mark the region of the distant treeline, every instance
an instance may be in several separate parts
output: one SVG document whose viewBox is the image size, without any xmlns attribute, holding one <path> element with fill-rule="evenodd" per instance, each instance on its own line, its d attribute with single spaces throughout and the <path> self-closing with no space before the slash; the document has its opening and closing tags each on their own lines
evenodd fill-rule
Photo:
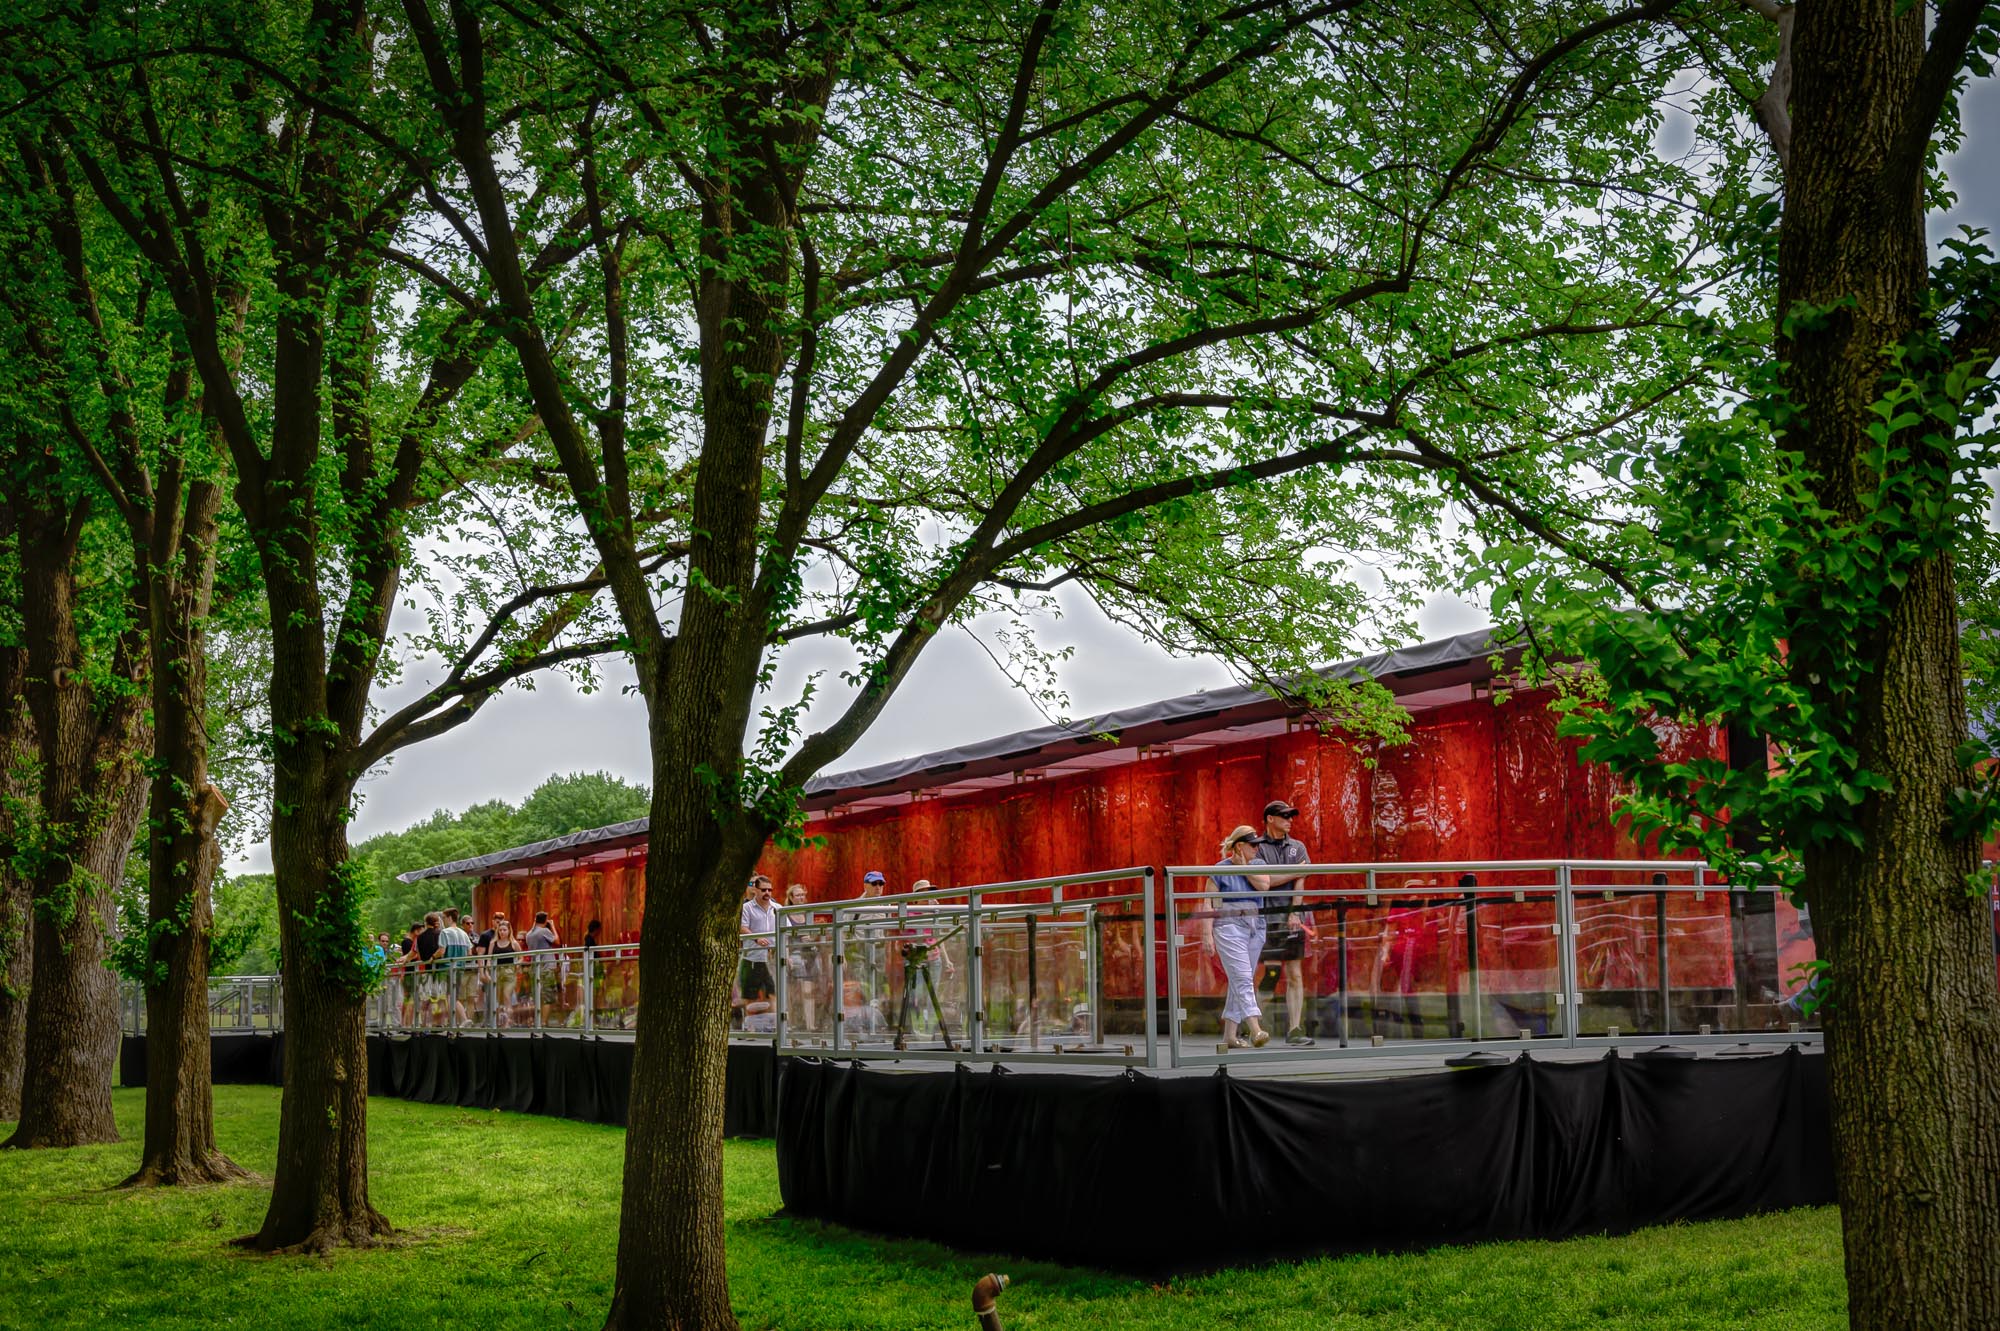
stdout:
<svg viewBox="0 0 2000 1331">
<path fill-rule="evenodd" d="M 602 771 L 550 777 L 518 806 L 499 799 L 476 804 L 459 813 L 444 809 L 402 831 L 375 835 L 352 849 L 373 892 L 367 905 L 370 932 L 398 935 L 428 910 L 470 905 L 472 879 L 443 879 L 404 883 L 397 880 L 401 873 L 646 815 L 649 798 L 647 789 Z M 219 877 L 213 890 L 216 926 L 214 974 L 271 974 L 277 970 L 278 942 L 274 875 L 263 873 Z M 134 856 L 141 878 L 135 900 L 143 920 L 143 864 Z"/>
</svg>

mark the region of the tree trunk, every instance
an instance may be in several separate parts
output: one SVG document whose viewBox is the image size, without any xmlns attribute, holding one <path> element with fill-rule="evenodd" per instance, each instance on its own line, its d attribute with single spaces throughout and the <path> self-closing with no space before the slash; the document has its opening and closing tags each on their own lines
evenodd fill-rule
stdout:
<svg viewBox="0 0 2000 1331">
<path fill-rule="evenodd" d="M 642 1008 L 634 1053 L 616 1281 L 606 1328 L 732 1331 L 736 1327 L 727 1284 L 721 1151 L 730 979 L 739 952 L 732 885 L 751 872 L 757 849 L 717 858 L 712 827 L 696 830 L 707 819 L 688 817 L 689 794 L 703 789 L 700 783 L 656 765 L 640 961 Z"/>
<path fill-rule="evenodd" d="M 341 872 L 347 858 L 340 820 L 321 804 L 311 809 L 299 807 L 273 823 L 272 851 L 279 892 L 285 1004 L 284 1081 L 276 1175 L 270 1205 L 260 1231 L 240 1242 L 264 1251 L 326 1252 L 337 1246 L 367 1246 L 391 1227 L 369 1202 L 366 1118 L 368 1083 L 364 998 L 349 982 L 346 968 L 326 965 L 326 947 L 341 945 L 329 921 L 359 907 Z"/>
<path fill-rule="evenodd" d="M 1839 640 L 1857 627 L 1843 606 L 1810 607 L 1792 640 L 1794 668 L 1849 727 L 1860 767 L 1890 780 L 1859 812 L 1863 849 L 1817 847 L 1806 854 L 1806 889 L 1831 983 L 1826 1034 L 1851 1323 L 1856 1329 L 2000 1327 L 2000 992 L 1996 992 L 1989 905 L 1968 883 L 1980 859 L 1977 838 L 1950 830 L 1950 795 L 1966 778 L 1956 754 L 1967 737 L 1953 568 L 1947 553 L 1923 559 L 1852 644 Z M 1929 299 L 1921 163 L 1897 159 L 1928 142 L 1934 125 L 1912 123 L 1925 42 L 1924 8 L 1885 0 L 1822 0 L 1797 9 L 1793 56 L 1792 141 L 1780 245 L 1780 315 L 1824 311 L 1786 324 L 1777 349 L 1787 388 L 1803 419 L 1786 429 L 1786 444 L 1803 452 L 1820 504 L 1856 522 L 1875 483 L 1868 434 L 1889 348 L 1919 329 Z M 1835 694 L 1824 683 L 1840 678 L 1821 646 L 1855 654 L 1870 667 L 1858 692 Z M 1905 432 L 1914 458 L 1923 458 L 1921 433 Z"/>
<path fill-rule="evenodd" d="M 1864 709 L 1862 765 L 1895 781 L 1872 812 L 1865 851 L 1816 853 L 1808 860 L 1811 899 L 1829 963 L 1832 999 L 1825 1021 L 1851 1325 L 1858 1329 L 2000 1327 L 2000 1079 L 2000 998 L 1996 998 L 1990 905 L 1965 885 L 1979 863 L 1977 844 L 1945 833 L 1944 807 L 1964 733 L 1955 606 L 1947 560 L 1926 564 L 1902 598 L 1876 697 Z"/>
<path fill-rule="evenodd" d="M 177 921 L 177 927 L 156 932 L 150 962 L 156 969 L 147 986 L 147 1099 L 141 1165 L 123 1186 L 167 1186 L 228 1181 L 248 1176 L 246 1171 L 218 1151 L 213 1128 L 211 1053 L 207 984 L 212 911 L 208 892 L 221 855 L 215 829 L 228 805 L 217 788 L 204 780 L 191 808 L 178 799 L 179 783 L 163 773 L 155 777 L 151 808 L 155 829 L 178 825 L 179 830 L 154 833 L 149 922 Z M 172 878 L 171 896 L 163 895 L 162 876 Z"/>
<path fill-rule="evenodd" d="M 216 827 L 229 806 L 207 773 L 205 624 L 213 581 L 219 487 L 207 481 L 192 485 L 175 552 L 148 572 L 148 590 L 155 767 L 150 798 L 148 916 L 151 933 L 147 980 L 147 1102 L 142 1160 L 126 1186 L 169 1185 L 226 1181 L 247 1173 L 217 1150 L 213 1126 L 208 978 L 212 922 L 210 888 L 221 857 Z M 170 516 L 155 511 L 152 522 L 163 523 Z"/>
<path fill-rule="evenodd" d="M 100 696 L 83 669 L 72 561 L 82 522 L 61 511 L 30 509 L 19 528 L 23 615 L 28 645 L 26 695 L 38 744 L 40 816 L 30 856 L 36 971 L 28 1002 L 21 1115 L 9 1147 L 56 1147 L 119 1140 L 109 1098 L 118 1045 L 118 985 L 105 960 L 113 920 L 112 886 L 121 879 L 145 798 L 137 761 L 143 740 L 143 702 L 129 691 Z M 114 673 L 133 665 L 122 645 Z"/>
<path fill-rule="evenodd" d="M 641 994 L 616 1279 L 607 1328 L 735 1331 L 725 1265 L 721 1139 L 730 975 L 739 954 L 737 911 L 741 887 L 773 829 L 733 785 L 745 770 L 744 745 L 769 626 L 741 605 L 757 578 L 765 447 L 772 418 L 772 390 L 783 364 L 791 242 L 782 240 L 795 187 L 774 165 L 802 148 L 803 137 L 779 151 L 765 139 L 763 101 L 739 87 L 718 130 L 724 143 L 763 146 L 745 154 L 775 169 L 737 174 L 730 197 L 710 201 L 702 238 L 706 267 L 698 299 L 703 446 L 692 495 L 690 579 L 734 594 L 687 597 L 670 650 L 645 685 L 654 780 L 641 954 Z M 820 107 L 831 89 L 832 63 L 818 77 L 804 79 L 789 93 Z M 772 35 L 753 22 L 727 39 L 753 58 L 773 57 L 757 45 Z M 635 642 L 657 626 L 626 623 Z"/>
<path fill-rule="evenodd" d="M 277 1165 L 270 1204 L 261 1229 L 239 1242 L 263 1250 L 327 1251 L 342 1245 L 366 1246 L 391 1228 L 369 1202 L 366 1121 L 368 1080 L 365 1017 L 366 971 L 358 878 L 353 876 L 345 830 L 350 787 L 337 763 L 340 739 L 328 718 L 326 656 L 310 541 L 295 528 L 260 538 L 272 624 L 296 626 L 274 640 L 270 693 L 273 728 L 282 736 L 274 757 L 271 849 L 277 887 L 285 1011 L 284 1084 Z"/>
<path fill-rule="evenodd" d="M 24 648 L 0 648 L 0 737 L 0 1122 L 11 1122 L 19 1117 L 26 1027 L 26 1008 L 33 967 L 31 893 L 28 883 L 14 868 L 18 832 L 29 827 L 36 798 L 33 737 L 24 698 L 26 659 Z"/>
</svg>

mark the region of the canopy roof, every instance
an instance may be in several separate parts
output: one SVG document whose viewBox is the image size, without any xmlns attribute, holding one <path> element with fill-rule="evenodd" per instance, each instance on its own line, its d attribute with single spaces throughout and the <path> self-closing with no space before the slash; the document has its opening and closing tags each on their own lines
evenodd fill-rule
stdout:
<svg viewBox="0 0 2000 1331">
<path fill-rule="evenodd" d="M 1234 686 L 1189 694 L 1058 725 L 1049 725 L 860 769 L 823 775 L 807 783 L 804 802 L 809 818 L 907 803 L 916 798 L 955 795 L 1010 784 L 1026 775 L 1049 776 L 1134 762 L 1142 751 L 1225 744 L 1284 732 L 1307 710 L 1302 701 L 1256 686 Z M 1494 657 L 1517 663 L 1521 648 L 1495 630 L 1482 630 L 1339 663 L 1318 672 L 1330 680 L 1375 679 L 1413 713 L 1466 699 L 1492 680 Z M 543 871 L 575 863 L 620 857 L 646 840 L 648 820 L 641 818 L 401 874 L 401 881 Z"/>
</svg>

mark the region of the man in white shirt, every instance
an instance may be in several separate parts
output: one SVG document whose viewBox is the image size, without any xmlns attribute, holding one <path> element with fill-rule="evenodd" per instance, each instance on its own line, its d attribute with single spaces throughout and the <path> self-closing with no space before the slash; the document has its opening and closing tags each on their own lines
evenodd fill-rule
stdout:
<svg viewBox="0 0 2000 1331">
<path fill-rule="evenodd" d="M 774 983 L 770 968 L 771 936 L 776 926 L 776 909 L 773 899 L 773 884 L 767 876 L 759 874 L 752 879 L 753 894 L 741 907 L 738 930 L 744 937 L 738 975 L 740 993 L 746 1004 L 773 997 Z"/>
</svg>

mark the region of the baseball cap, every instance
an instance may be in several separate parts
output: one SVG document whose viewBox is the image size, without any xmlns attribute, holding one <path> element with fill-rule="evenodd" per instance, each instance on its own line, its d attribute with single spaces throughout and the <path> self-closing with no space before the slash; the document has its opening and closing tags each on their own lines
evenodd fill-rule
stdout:
<svg viewBox="0 0 2000 1331">
<path fill-rule="evenodd" d="M 1269 801 L 1264 809 L 1264 817 L 1279 816 L 1290 818 L 1297 817 L 1298 809 L 1282 799 Z"/>
<path fill-rule="evenodd" d="M 870 883 L 886 883 L 886 877 L 880 870 L 870 870 L 864 874 L 863 881 Z"/>
</svg>

